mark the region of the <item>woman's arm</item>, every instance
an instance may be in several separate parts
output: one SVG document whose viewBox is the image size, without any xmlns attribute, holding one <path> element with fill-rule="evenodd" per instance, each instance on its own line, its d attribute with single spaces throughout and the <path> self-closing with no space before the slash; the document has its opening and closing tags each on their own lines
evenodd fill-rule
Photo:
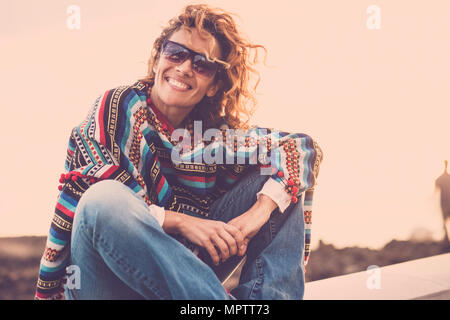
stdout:
<svg viewBox="0 0 450 320">
<path fill-rule="evenodd" d="M 165 216 L 164 221 L 162 227 L 165 232 L 169 234 L 175 234 L 179 233 L 179 227 L 181 223 L 181 214 L 177 212 L 174 212 L 169 210 L 165 210 Z"/>
<path fill-rule="evenodd" d="M 244 245 L 239 251 L 238 255 L 243 255 L 245 252 L 250 241 L 257 233 L 264 224 L 268 221 L 271 214 L 277 205 L 271 198 L 264 194 L 261 194 L 257 201 L 255 203 L 248 211 L 237 217 L 227 223 L 235 227 L 242 232 L 244 239 Z"/>
</svg>

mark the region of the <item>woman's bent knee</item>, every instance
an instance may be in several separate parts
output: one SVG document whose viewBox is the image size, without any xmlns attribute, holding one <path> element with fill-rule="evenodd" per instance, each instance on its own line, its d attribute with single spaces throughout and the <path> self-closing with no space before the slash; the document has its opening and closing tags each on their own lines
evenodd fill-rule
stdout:
<svg viewBox="0 0 450 320">
<path fill-rule="evenodd" d="M 78 203 L 74 219 L 74 226 L 82 221 L 85 224 L 93 226 L 101 222 L 106 222 L 112 226 L 116 220 L 119 226 L 124 222 L 119 220 L 127 220 L 125 216 L 134 210 L 138 207 L 142 210 L 148 210 L 147 206 L 143 200 L 138 198 L 129 187 L 115 180 L 103 180 L 93 185 L 85 191 Z"/>
</svg>

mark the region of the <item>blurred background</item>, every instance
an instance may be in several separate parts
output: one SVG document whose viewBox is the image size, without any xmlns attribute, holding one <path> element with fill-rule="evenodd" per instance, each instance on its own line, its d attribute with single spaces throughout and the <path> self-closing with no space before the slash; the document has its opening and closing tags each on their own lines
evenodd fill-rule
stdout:
<svg viewBox="0 0 450 320">
<path fill-rule="evenodd" d="M 202 1 L 238 14 L 237 23 L 252 41 L 263 45 L 268 49 L 267 65 L 260 64 L 261 82 L 257 90 L 259 106 L 252 123 L 285 131 L 307 133 L 320 143 L 324 154 L 313 206 L 312 252 L 307 269 L 307 281 L 364 270 L 371 264 L 381 266 L 450 251 L 445 240 L 444 225 L 435 180 L 444 173 L 444 159 L 450 160 L 449 108 L 450 76 L 450 2 L 443 0 L 424 1 L 388 0 L 298 1 L 254 1 Z M 111 88 L 132 83 L 146 74 L 148 58 L 154 41 L 170 18 L 178 14 L 189 1 L 137 0 L 120 1 L 54 0 L 29 1 L 21 0 L 0 0 L 0 77 L 2 122 L 0 136 L 2 178 L 0 184 L 0 299 L 30 299 L 33 295 L 39 264 L 56 201 L 59 175 L 63 172 L 66 148 L 71 129 L 83 120 L 98 95 Z"/>
</svg>

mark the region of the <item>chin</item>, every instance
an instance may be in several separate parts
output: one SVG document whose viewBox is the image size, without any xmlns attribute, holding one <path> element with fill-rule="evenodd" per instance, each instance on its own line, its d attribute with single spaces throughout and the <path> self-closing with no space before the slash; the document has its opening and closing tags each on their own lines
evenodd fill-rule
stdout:
<svg viewBox="0 0 450 320">
<path fill-rule="evenodd" d="M 170 94 L 166 96 L 166 99 L 163 99 L 164 104 L 165 104 L 168 106 L 172 106 L 180 108 L 189 108 L 194 106 L 201 101 L 195 102 L 191 101 L 193 100 L 187 101 L 187 99 L 186 98 L 180 97 L 174 97 L 174 94 Z"/>
</svg>

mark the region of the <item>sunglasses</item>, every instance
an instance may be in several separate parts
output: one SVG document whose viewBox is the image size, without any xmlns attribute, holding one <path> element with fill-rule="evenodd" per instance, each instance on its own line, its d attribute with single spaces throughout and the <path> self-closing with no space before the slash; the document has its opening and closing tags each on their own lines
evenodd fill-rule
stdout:
<svg viewBox="0 0 450 320">
<path fill-rule="evenodd" d="M 182 64 L 189 58 L 192 64 L 192 70 L 196 73 L 208 77 L 213 77 L 219 69 L 219 65 L 217 62 L 209 61 L 205 55 L 196 52 L 178 43 L 166 39 L 162 46 L 162 55 L 169 61 L 175 64 Z"/>
</svg>

